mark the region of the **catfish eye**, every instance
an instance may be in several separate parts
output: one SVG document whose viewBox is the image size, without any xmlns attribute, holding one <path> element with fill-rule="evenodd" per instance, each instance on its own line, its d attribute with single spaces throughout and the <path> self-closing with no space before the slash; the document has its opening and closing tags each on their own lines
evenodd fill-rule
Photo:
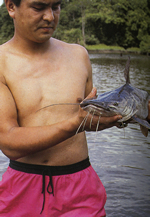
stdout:
<svg viewBox="0 0 150 217">
<path fill-rule="evenodd" d="M 112 105 L 117 106 L 118 106 L 118 103 L 116 102 Z"/>
</svg>

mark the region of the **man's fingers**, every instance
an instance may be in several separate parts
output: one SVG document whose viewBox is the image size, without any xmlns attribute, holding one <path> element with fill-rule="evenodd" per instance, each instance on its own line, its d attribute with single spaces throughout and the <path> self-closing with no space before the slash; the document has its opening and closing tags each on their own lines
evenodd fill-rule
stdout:
<svg viewBox="0 0 150 217">
<path fill-rule="evenodd" d="M 120 126 L 120 123 L 118 122 L 116 122 L 122 118 L 122 116 L 118 115 L 111 117 L 100 117 L 99 119 L 99 116 L 95 116 L 89 115 L 88 118 L 88 120 L 86 124 L 87 128 L 86 130 L 88 131 L 89 130 L 95 131 L 97 128 L 97 124 L 99 123 L 98 131 L 101 130 L 115 126 Z M 92 124 L 92 129 L 88 129 L 89 125 L 89 122 L 91 126 Z"/>
<path fill-rule="evenodd" d="M 114 115 L 116 116 L 108 117 L 101 117 L 100 119 L 100 123 L 105 124 L 114 123 L 123 118 L 122 117 L 121 115 Z"/>
</svg>

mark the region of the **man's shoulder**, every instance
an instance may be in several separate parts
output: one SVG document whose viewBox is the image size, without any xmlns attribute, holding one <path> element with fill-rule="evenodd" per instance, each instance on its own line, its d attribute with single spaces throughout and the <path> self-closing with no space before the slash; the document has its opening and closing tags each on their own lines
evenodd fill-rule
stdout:
<svg viewBox="0 0 150 217">
<path fill-rule="evenodd" d="M 65 52 L 70 52 L 74 54 L 77 54 L 78 56 L 81 55 L 88 55 L 88 53 L 86 49 L 82 46 L 78 44 L 72 44 L 56 39 L 53 38 L 54 45 L 55 43 L 56 45 L 61 47 Z"/>
<path fill-rule="evenodd" d="M 1 56 L 0 61 L 5 52 L 3 43 L 1 46 L 0 44 L 0 58 Z"/>
<path fill-rule="evenodd" d="M 0 83 L 3 82 L 1 83 L 5 83 L 4 74 L 5 69 L 6 55 L 7 57 L 6 52 L 5 45 L 0 45 Z"/>
<path fill-rule="evenodd" d="M 5 45 L 0 45 L 0 70 L 4 64 L 5 56 L 6 56 Z"/>
<path fill-rule="evenodd" d="M 9 55 L 10 50 L 10 46 L 8 42 L 5 43 L 1 45 L 0 46 L 0 75 L 4 75 L 5 70 L 6 66 L 7 59 Z"/>
<path fill-rule="evenodd" d="M 0 61 L 4 61 L 4 60 L 6 56 L 9 51 L 9 47 L 10 47 L 8 42 L 5 43 L 1 45 L 0 46 Z"/>
</svg>

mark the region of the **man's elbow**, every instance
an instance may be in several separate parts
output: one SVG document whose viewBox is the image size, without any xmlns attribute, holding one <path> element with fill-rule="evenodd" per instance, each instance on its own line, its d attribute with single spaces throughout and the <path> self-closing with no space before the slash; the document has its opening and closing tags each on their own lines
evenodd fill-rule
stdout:
<svg viewBox="0 0 150 217">
<path fill-rule="evenodd" d="M 16 152 L 17 151 L 6 149 L 1 149 L 2 153 L 11 160 L 17 160 L 22 157 L 21 154 Z"/>
</svg>

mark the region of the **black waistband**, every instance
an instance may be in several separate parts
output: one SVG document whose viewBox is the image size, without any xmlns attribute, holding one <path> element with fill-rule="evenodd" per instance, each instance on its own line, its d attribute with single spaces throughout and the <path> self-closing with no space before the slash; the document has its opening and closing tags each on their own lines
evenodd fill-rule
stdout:
<svg viewBox="0 0 150 217">
<path fill-rule="evenodd" d="M 39 174 L 43 175 L 43 170 L 45 174 L 45 175 L 49 175 L 49 171 L 50 172 L 52 176 L 62 175 L 75 173 L 87 168 L 88 167 L 90 166 L 89 156 L 88 158 L 84 160 L 74 164 L 63 166 L 48 166 L 42 165 L 28 164 L 16 161 L 10 160 L 10 164 L 9 165 L 11 168 L 22 172 L 35 174 Z"/>
</svg>

